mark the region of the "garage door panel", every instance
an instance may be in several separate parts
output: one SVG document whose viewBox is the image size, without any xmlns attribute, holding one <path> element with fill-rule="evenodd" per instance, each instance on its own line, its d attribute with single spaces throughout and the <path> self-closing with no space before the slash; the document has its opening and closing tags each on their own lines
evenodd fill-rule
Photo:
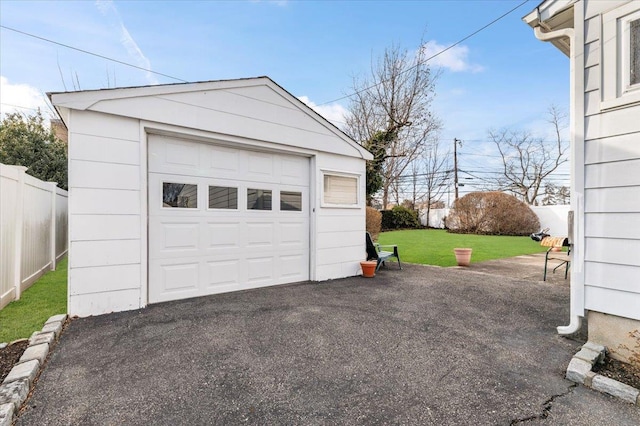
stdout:
<svg viewBox="0 0 640 426">
<path fill-rule="evenodd" d="M 149 301 L 158 302 L 198 296 L 199 294 L 200 268 L 200 262 L 196 260 L 186 261 L 183 258 L 178 260 L 158 262 L 150 262 L 149 278 L 154 285 L 150 286 Z"/>
<path fill-rule="evenodd" d="M 207 288 L 226 288 L 232 286 L 237 286 L 240 284 L 241 270 L 241 263 L 239 259 L 234 259 L 232 260 L 219 260 L 206 262 L 207 279 L 206 284 Z"/>
<path fill-rule="evenodd" d="M 239 151 L 220 147 L 211 147 L 210 152 L 210 169 L 211 175 L 223 177 L 226 176 L 236 177 L 240 171 L 240 155 Z"/>
<path fill-rule="evenodd" d="M 258 153 L 247 152 L 247 180 L 253 180 L 251 181 L 276 183 L 278 180 L 275 170 L 274 159 L 274 155 Z"/>
<path fill-rule="evenodd" d="M 242 226 L 241 222 L 227 222 L 215 223 L 207 222 L 207 235 L 206 249 L 222 250 L 231 249 L 240 247 Z"/>
<path fill-rule="evenodd" d="M 293 282 L 298 280 L 302 276 L 301 271 L 301 266 L 307 263 L 304 256 L 300 254 L 293 254 L 291 255 L 283 255 L 279 256 L 280 272 L 280 277 L 285 278 L 292 280 L 287 282 Z"/>
<path fill-rule="evenodd" d="M 161 249 L 164 251 L 173 251 L 177 250 L 182 251 L 199 250 L 199 223 L 161 223 L 163 238 L 160 240 L 161 244 Z"/>
<path fill-rule="evenodd" d="M 267 256 L 263 257 L 246 258 L 247 267 L 247 282 L 251 284 L 254 283 L 274 283 L 274 260 L 273 256 Z"/>
<path fill-rule="evenodd" d="M 253 248 L 258 247 L 265 249 L 273 248 L 274 244 L 274 223 L 254 222 L 246 222 L 246 248 Z"/>
<path fill-rule="evenodd" d="M 174 219 L 150 218 L 149 223 L 149 233 L 154 236 L 151 240 L 154 242 L 149 247 L 149 255 L 151 259 L 164 258 L 172 258 L 190 256 L 196 256 L 200 250 L 200 229 L 199 222 L 187 223 Z"/>
<path fill-rule="evenodd" d="M 299 246 L 308 245 L 308 237 L 306 224 L 302 222 L 281 222 L 279 225 L 280 230 L 279 234 L 280 238 L 280 244 L 289 248 L 292 246 Z"/>
<path fill-rule="evenodd" d="M 303 157 L 243 150 L 234 148 L 187 141 L 173 141 L 166 137 L 149 137 L 149 299 L 151 303 L 306 280 L 309 276 L 309 160 Z M 190 195 L 168 193 L 182 190 L 180 186 L 166 186 L 167 196 L 163 197 L 163 183 L 189 184 Z M 271 206 L 265 193 L 249 189 L 271 192 Z M 197 191 L 197 205 L 191 202 Z M 188 195 L 189 203 L 183 201 Z M 280 201 L 282 191 L 284 202 Z"/>
<path fill-rule="evenodd" d="M 192 263 L 187 263 L 167 265 L 162 265 L 161 270 L 163 271 L 164 285 L 165 291 L 175 291 L 173 290 L 183 291 L 187 289 L 197 289 L 199 280 L 199 262 L 194 262 Z"/>
<path fill-rule="evenodd" d="M 284 184 L 299 185 L 307 186 L 309 178 L 308 164 L 308 160 L 301 158 L 283 158 L 281 161 L 281 178 L 280 183 Z"/>
<path fill-rule="evenodd" d="M 163 153 L 164 155 L 164 164 L 168 166 L 173 166 L 182 167 L 187 166 L 191 168 L 195 168 L 199 167 L 200 152 L 199 151 L 199 145 L 191 143 L 174 141 L 176 142 L 167 142 Z"/>
</svg>

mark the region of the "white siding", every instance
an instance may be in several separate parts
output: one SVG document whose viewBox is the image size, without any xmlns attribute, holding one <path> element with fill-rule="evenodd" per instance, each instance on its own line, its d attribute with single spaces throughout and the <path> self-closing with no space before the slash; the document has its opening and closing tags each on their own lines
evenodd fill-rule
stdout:
<svg viewBox="0 0 640 426">
<path fill-rule="evenodd" d="M 316 245 L 317 254 L 316 261 L 317 268 L 316 273 L 316 280 L 333 279 L 356 275 L 360 272 L 359 262 L 366 259 L 365 234 L 366 230 L 365 205 L 365 163 L 361 160 L 334 155 L 319 153 L 316 160 L 318 170 L 316 175 L 318 192 L 316 196 L 317 213 L 316 218 L 316 230 L 317 234 Z M 322 170 L 328 171 L 354 173 L 360 175 L 358 208 L 320 207 L 322 198 Z"/>
<path fill-rule="evenodd" d="M 69 294 L 68 301 L 69 311 L 76 315 L 82 317 L 136 309 L 140 307 L 140 290 L 136 287 L 135 289 L 117 290 L 102 291 L 96 294 L 90 293 L 86 293 L 75 295 Z"/>
<path fill-rule="evenodd" d="M 96 314 L 142 307 L 141 292 L 144 284 L 141 270 L 142 256 L 140 223 L 143 219 L 141 215 L 140 125 L 137 120 L 85 111 L 73 111 L 70 116 L 69 153 L 70 221 L 69 238 L 70 242 L 69 273 L 69 313 L 73 315 Z"/>
<path fill-rule="evenodd" d="M 640 294 L 636 288 L 636 292 L 619 291 L 609 288 L 586 286 L 585 291 L 585 304 L 588 310 L 595 311 L 632 319 L 640 320 L 640 311 L 637 306 L 640 306 Z"/>
<path fill-rule="evenodd" d="M 640 271 L 640 146 L 637 142 L 640 138 L 640 105 L 629 104 L 617 109 L 602 110 L 602 79 L 611 77 L 612 73 L 603 74 L 601 60 L 605 43 L 616 43 L 616 40 L 601 40 L 601 14 L 629 2 L 623 1 L 598 1 L 586 0 L 585 5 L 584 41 L 585 71 L 584 95 L 585 137 L 584 191 L 585 209 L 585 255 L 584 276 L 586 309 L 640 320 L 640 285 L 638 279 Z"/>
<path fill-rule="evenodd" d="M 598 238 L 615 238 L 640 240 L 640 213 L 591 213 L 586 216 L 586 236 Z"/>
<path fill-rule="evenodd" d="M 148 229 L 147 194 L 148 176 L 147 139 L 151 135 L 221 144 L 220 148 L 210 160 L 224 179 L 225 167 L 235 161 L 233 148 L 241 147 L 250 150 L 249 161 L 259 162 L 265 151 L 286 153 L 307 157 L 312 168 L 310 187 L 310 279 L 319 281 L 360 274 L 359 262 L 365 258 L 365 153 L 344 135 L 305 108 L 283 90 L 265 79 L 258 79 L 256 83 L 251 81 L 208 83 L 53 95 L 53 103 L 62 109 L 69 126 L 70 189 L 69 194 L 70 228 L 69 314 L 83 316 L 138 308 L 147 305 Z M 358 205 L 347 208 L 321 207 L 322 170 L 347 173 L 359 177 Z M 167 174 L 211 175 L 207 170 L 194 170 L 192 157 L 201 155 L 183 149 L 175 152 L 175 167 Z M 265 178 L 257 175 L 244 176 L 259 181 Z"/>
<path fill-rule="evenodd" d="M 223 135 L 232 135 L 250 139 L 276 143 L 296 148 L 303 148 L 352 155 L 357 154 L 357 150 L 348 144 L 344 140 L 290 103 L 262 101 L 259 97 L 265 97 L 264 87 L 258 86 L 234 89 L 235 94 L 228 90 L 213 92 L 193 92 L 159 95 L 151 100 L 147 97 L 100 101 L 92 106 L 93 110 L 112 114 L 116 113 L 145 120 L 213 132 Z M 272 93 L 271 98 L 277 100 L 281 97 Z M 150 108 L 150 102 L 154 102 L 154 107 Z"/>
</svg>

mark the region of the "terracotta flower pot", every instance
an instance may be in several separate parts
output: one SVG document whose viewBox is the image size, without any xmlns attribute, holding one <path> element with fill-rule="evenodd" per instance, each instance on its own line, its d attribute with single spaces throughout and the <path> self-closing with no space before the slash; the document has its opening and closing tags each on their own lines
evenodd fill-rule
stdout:
<svg viewBox="0 0 640 426">
<path fill-rule="evenodd" d="M 456 257 L 456 259 L 458 266 L 469 266 L 471 258 L 472 250 L 471 248 L 454 248 L 454 252 Z"/>
<path fill-rule="evenodd" d="M 363 272 L 363 276 L 366 277 L 370 278 L 375 276 L 375 270 L 377 265 L 377 261 L 361 261 L 360 264 Z"/>
</svg>

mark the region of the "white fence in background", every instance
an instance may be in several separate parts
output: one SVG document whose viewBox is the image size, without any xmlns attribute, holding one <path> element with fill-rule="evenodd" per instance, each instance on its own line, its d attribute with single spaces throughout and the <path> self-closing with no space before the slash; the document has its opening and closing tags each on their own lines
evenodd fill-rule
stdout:
<svg viewBox="0 0 640 426">
<path fill-rule="evenodd" d="M 447 208 L 443 209 L 431 209 L 429 212 L 429 219 L 428 224 L 430 228 L 436 228 L 445 229 L 445 219 L 451 209 Z M 420 210 L 420 220 L 422 226 L 427 226 L 427 210 Z"/>
<path fill-rule="evenodd" d="M 531 206 L 531 208 L 538 217 L 541 225 L 541 229 L 549 228 L 548 233 L 553 236 L 565 237 L 568 236 L 568 214 L 570 210 L 570 205 L 553 205 L 549 206 Z"/>
<path fill-rule="evenodd" d="M 67 252 L 68 212 L 68 192 L 56 187 L 55 183 L 41 181 L 25 173 L 26 167 L 0 165 L 0 310 L 13 300 L 19 299 L 22 292 L 47 271 L 55 269 L 57 261 Z"/>
<path fill-rule="evenodd" d="M 532 210 L 539 218 L 541 229 L 550 228 L 549 234 L 555 236 L 568 236 L 568 213 L 570 209 L 570 205 L 553 205 L 551 206 L 530 206 Z M 433 228 L 445 229 L 445 219 L 451 209 L 444 209 L 431 209 L 429 213 L 429 226 Z M 423 226 L 427 225 L 426 216 L 426 210 L 420 211 L 420 219 Z"/>
</svg>

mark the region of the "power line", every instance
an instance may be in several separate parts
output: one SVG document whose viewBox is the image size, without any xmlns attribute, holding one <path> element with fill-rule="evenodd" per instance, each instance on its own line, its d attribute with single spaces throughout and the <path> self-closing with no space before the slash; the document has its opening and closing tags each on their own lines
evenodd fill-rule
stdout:
<svg viewBox="0 0 640 426">
<path fill-rule="evenodd" d="M 460 170 L 462 171 L 470 173 L 470 172 L 484 174 L 505 174 L 501 171 L 497 171 L 479 170 Z M 570 173 L 563 173 L 557 172 L 559 173 L 553 173 L 550 175 L 557 176 L 570 176 Z"/>
<path fill-rule="evenodd" d="M 0 29 L 1 28 L 21 34 L 66 48 L 77 51 L 97 57 L 110 61 L 134 68 L 154 74 L 172 79 L 181 82 L 188 83 L 188 81 L 166 74 L 132 64 L 122 61 L 89 51 L 65 44 L 30 33 L 12 28 L 4 25 L 0 25 Z"/>
<path fill-rule="evenodd" d="M 408 72 L 444 53 L 479 33 L 499 21 L 519 8 L 530 0 L 525 0 L 516 6 L 475 31 L 471 33 L 454 43 L 422 61 L 420 61 L 413 66 L 403 71 L 401 74 Z M 376 87 L 386 82 L 385 80 L 339 98 L 318 104 L 318 106 L 324 105 L 346 99 Z"/>
<path fill-rule="evenodd" d="M 8 106 L 16 108 L 31 110 L 36 111 L 40 109 L 38 108 L 34 108 L 17 105 L 13 104 L 5 103 L 0 103 L 0 105 Z"/>
</svg>

